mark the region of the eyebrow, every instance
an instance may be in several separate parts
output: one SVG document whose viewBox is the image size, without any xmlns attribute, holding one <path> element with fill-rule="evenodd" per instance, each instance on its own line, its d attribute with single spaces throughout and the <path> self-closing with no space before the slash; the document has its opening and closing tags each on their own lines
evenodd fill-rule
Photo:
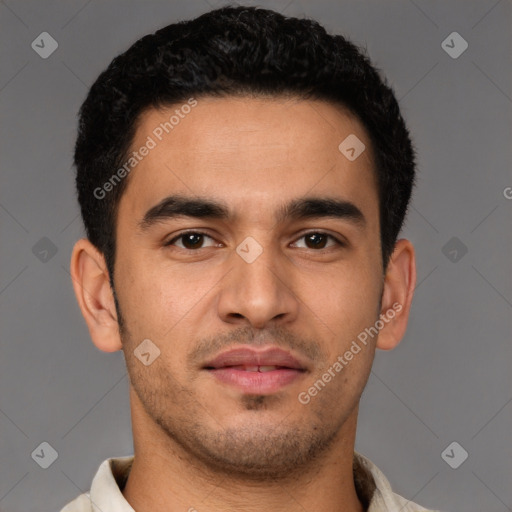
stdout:
<svg viewBox="0 0 512 512">
<path fill-rule="evenodd" d="M 226 203 L 206 198 L 194 198 L 178 195 L 172 195 L 163 199 L 157 204 L 149 209 L 138 224 L 141 231 L 146 231 L 158 223 L 180 217 L 189 217 L 201 219 L 229 220 L 235 217 Z M 346 220 L 361 228 L 366 225 L 366 218 L 360 209 L 351 202 L 340 199 L 321 197 L 306 197 L 292 200 L 278 208 L 276 215 L 277 224 L 289 220 L 297 220 L 317 218 L 333 218 Z"/>
</svg>

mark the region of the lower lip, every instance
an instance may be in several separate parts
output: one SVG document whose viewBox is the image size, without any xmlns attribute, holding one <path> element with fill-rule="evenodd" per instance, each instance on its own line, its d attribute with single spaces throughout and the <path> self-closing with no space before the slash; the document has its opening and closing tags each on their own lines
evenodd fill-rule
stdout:
<svg viewBox="0 0 512 512">
<path fill-rule="evenodd" d="M 246 393 L 257 394 L 269 394 L 277 391 L 301 377 L 305 372 L 293 369 L 278 369 L 266 372 L 245 371 L 229 367 L 207 370 L 220 381 L 234 386 Z"/>
</svg>

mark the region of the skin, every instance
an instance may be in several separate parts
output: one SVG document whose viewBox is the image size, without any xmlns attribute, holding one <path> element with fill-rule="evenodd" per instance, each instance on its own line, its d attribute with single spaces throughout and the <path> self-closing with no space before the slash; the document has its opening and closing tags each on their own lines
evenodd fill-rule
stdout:
<svg viewBox="0 0 512 512">
<path fill-rule="evenodd" d="M 363 511 L 354 488 L 352 468 L 359 401 L 370 372 L 376 348 L 389 351 L 399 343 L 405 332 L 416 278 L 414 252 L 411 242 L 399 239 L 387 268 L 383 269 L 374 158 L 367 133 L 359 121 L 343 109 L 326 102 L 293 98 L 198 98 L 198 105 L 132 170 L 126 190 L 120 201 L 116 235 L 115 288 L 120 308 L 117 312 L 103 255 L 85 238 L 75 244 L 70 265 L 76 296 L 96 348 L 106 352 L 123 350 L 130 378 L 130 394 L 135 460 L 123 495 L 137 512 L 200 510 L 216 511 L 323 510 Z M 306 362 L 308 372 L 273 394 L 249 395 L 219 381 L 200 367 L 223 350 L 240 346 L 279 346 Z M 226 202 L 234 216 L 228 220 L 181 217 L 162 221 L 143 232 L 138 225 L 146 212 L 169 194 L 178 194 Z M 275 219 L 279 206 L 291 200 L 311 196 L 351 201 L 365 216 L 364 226 L 345 218 Z M 306 406 L 297 399 L 299 393 L 308 390 L 364 330 L 398 303 L 403 307 Z M 139 148 L 160 123 L 168 120 L 176 106 L 143 113 L 132 147 Z M 355 161 L 349 161 L 337 148 L 349 134 L 355 134 L 367 148 Z M 264 250 L 254 262 L 248 264 L 235 250 L 248 235 L 254 238 Z M 160 356 L 146 367 L 133 354 L 143 339 L 149 339 L 160 349 Z M 163 246 L 189 228 L 207 234 L 196 246 L 181 237 L 170 246 Z M 346 243 L 343 247 L 327 237 L 318 249 L 304 234 L 322 231 Z M 118 314 L 125 322 L 120 331 Z"/>
</svg>

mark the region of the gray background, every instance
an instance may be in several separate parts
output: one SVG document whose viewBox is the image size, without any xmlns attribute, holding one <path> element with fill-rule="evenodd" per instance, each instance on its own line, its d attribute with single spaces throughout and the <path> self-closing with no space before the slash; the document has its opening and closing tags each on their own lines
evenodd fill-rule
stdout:
<svg viewBox="0 0 512 512">
<path fill-rule="evenodd" d="M 512 2 L 504 0 L 468 1 L 317 1 L 287 0 L 257 3 L 289 15 L 315 17 L 331 31 L 342 33 L 367 49 L 375 64 L 384 71 L 395 89 L 419 153 L 419 180 L 404 233 L 417 246 L 418 282 L 408 333 L 394 352 L 377 352 L 374 368 L 362 400 L 356 448 L 375 462 L 389 479 L 395 491 L 423 505 L 453 512 L 497 512 L 512 510 L 512 432 L 511 340 L 512 274 L 510 270 L 512 201 L 505 196 L 512 184 L 511 168 L 512 112 L 511 40 Z M 1 75 L 0 79 L 1 153 L 0 217 L 2 233 L 0 278 L 1 346 L 0 373 L 0 510 L 4 512 L 56 511 L 89 486 L 96 470 L 104 458 L 132 454 L 127 376 L 122 353 L 105 354 L 93 346 L 75 299 L 68 270 L 72 245 L 83 233 L 75 196 L 71 159 L 76 127 L 76 114 L 88 88 L 113 57 L 143 35 L 171 22 L 195 16 L 225 2 L 207 1 L 4 1 L 0 1 Z M 57 51 L 44 60 L 30 46 L 42 31 L 48 31 L 59 44 Z M 440 45 L 453 30 L 461 34 L 470 47 L 455 60 Z M 455 440 L 470 454 L 461 466 L 453 470 L 440 455 Z M 58 452 L 58 459 L 47 469 L 42 469 L 30 455 L 45 441 Z M 460 449 L 454 450 L 452 460 L 460 457 Z"/>
</svg>

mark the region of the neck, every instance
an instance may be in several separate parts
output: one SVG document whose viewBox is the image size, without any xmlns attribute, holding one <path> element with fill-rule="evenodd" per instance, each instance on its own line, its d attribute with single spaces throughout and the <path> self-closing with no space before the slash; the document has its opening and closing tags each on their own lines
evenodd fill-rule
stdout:
<svg viewBox="0 0 512 512">
<path fill-rule="evenodd" d="M 357 406 L 341 428 L 337 437 L 323 455 L 306 467 L 296 469 L 286 477 L 276 480 L 252 479 L 214 470 L 197 459 L 172 439 L 146 415 L 142 408 L 135 414 L 132 406 L 132 421 L 135 457 L 127 482 L 122 492 L 129 504 L 138 512 L 201 512 L 205 510 L 212 512 L 229 512 L 233 511 L 261 512 L 274 509 L 286 512 L 303 512 L 307 510 L 328 510 L 344 512 L 364 512 L 364 508 L 357 495 L 354 483 L 353 468 L 354 447 L 357 418 Z"/>
</svg>

